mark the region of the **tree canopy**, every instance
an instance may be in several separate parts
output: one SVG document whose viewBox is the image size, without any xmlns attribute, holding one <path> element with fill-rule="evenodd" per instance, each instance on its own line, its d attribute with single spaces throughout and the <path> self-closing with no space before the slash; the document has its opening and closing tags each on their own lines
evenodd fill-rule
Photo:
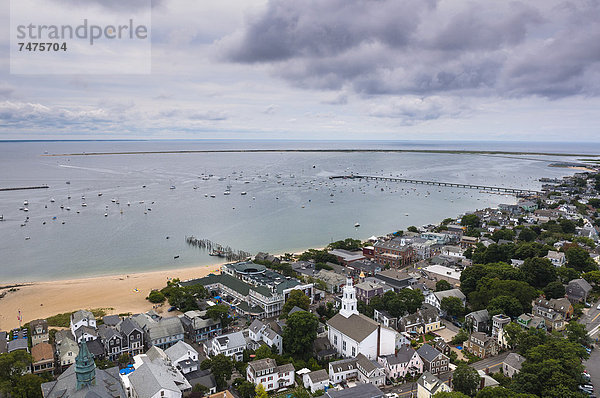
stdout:
<svg viewBox="0 0 600 398">
<path fill-rule="evenodd" d="M 222 328 L 226 328 L 230 324 L 233 319 L 229 316 L 229 307 L 224 304 L 219 304 L 210 307 L 206 312 L 206 316 L 214 320 L 220 320 L 221 322 Z"/>
<path fill-rule="evenodd" d="M 283 344 L 285 352 L 290 354 L 292 357 L 306 360 L 311 356 L 313 343 L 316 338 L 318 325 L 318 320 L 316 316 L 309 312 L 299 311 L 290 315 L 287 320 L 283 333 Z"/>
<path fill-rule="evenodd" d="M 452 382 L 454 390 L 462 393 L 468 396 L 473 396 L 477 390 L 480 382 L 480 377 L 477 371 L 473 368 L 461 362 L 453 373 Z"/>
<path fill-rule="evenodd" d="M 286 316 L 293 307 L 296 306 L 303 309 L 303 310 L 308 311 L 310 304 L 310 300 L 302 290 L 295 289 L 291 291 L 282 309 L 282 315 Z"/>
</svg>

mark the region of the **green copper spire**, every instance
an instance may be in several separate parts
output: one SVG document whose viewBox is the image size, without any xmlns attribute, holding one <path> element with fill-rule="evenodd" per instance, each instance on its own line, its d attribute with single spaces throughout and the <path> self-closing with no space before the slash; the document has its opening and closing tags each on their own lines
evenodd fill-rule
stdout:
<svg viewBox="0 0 600 398">
<path fill-rule="evenodd" d="M 77 382 L 77 391 L 87 386 L 95 385 L 95 368 L 96 368 L 93 355 L 89 351 L 85 340 L 82 340 L 79 351 L 75 361 L 75 370 Z"/>
</svg>

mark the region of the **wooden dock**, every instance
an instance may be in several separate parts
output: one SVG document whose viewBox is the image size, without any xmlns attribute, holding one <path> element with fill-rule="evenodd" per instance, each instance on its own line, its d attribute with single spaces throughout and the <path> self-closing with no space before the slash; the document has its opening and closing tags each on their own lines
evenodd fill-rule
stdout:
<svg viewBox="0 0 600 398">
<path fill-rule="evenodd" d="M 0 188 L 0 191 L 6 191 L 25 190 L 45 189 L 49 188 L 49 186 L 47 185 L 43 185 L 39 186 L 32 186 L 20 187 L 16 187 Z"/>
<path fill-rule="evenodd" d="M 375 176 L 357 175 L 344 175 L 340 176 L 331 176 L 330 179 L 361 179 L 381 181 L 416 184 L 449 187 L 469 189 L 476 189 L 491 192 L 499 192 L 520 195 L 536 195 L 542 193 L 538 191 L 515 188 L 491 186 L 475 184 L 456 183 L 448 182 L 432 181 L 402 178 L 398 177 Z"/>
</svg>

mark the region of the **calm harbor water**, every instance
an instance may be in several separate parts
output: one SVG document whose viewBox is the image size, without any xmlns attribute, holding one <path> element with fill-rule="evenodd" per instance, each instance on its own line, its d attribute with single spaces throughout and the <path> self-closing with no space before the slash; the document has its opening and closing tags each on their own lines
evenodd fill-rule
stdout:
<svg viewBox="0 0 600 398">
<path fill-rule="evenodd" d="M 219 260 L 186 244 L 185 237 L 191 235 L 250 252 L 289 252 L 323 245 L 345 237 L 365 238 L 416 225 L 432 223 L 475 209 L 515 201 L 513 196 L 484 193 L 474 190 L 353 180 L 330 180 L 328 176 L 354 173 L 535 189 L 541 188 L 540 177 L 557 177 L 573 174 L 575 170 L 547 167 L 553 161 L 573 161 L 577 158 L 546 156 L 497 156 L 470 154 L 399 153 L 221 153 L 120 155 L 54 157 L 42 155 L 58 153 L 270 148 L 441 149 L 527 151 L 562 153 L 600 153 L 600 144 L 582 144 L 403 142 L 163 141 L 101 142 L 0 142 L 0 187 L 49 184 L 50 189 L 0 192 L 0 213 L 5 218 L 0 224 L 0 282 L 47 280 L 164 269 L 214 263 Z"/>
</svg>

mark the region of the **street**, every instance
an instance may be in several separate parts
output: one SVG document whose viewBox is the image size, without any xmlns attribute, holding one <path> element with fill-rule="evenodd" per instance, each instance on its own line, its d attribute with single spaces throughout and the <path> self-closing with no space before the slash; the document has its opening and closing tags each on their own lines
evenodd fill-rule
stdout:
<svg viewBox="0 0 600 398">
<path fill-rule="evenodd" d="M 588 331 L 588 335 L 595 341 L 598 337 L 598 333 L 600 329 L 600 312 L 597 308 L 599 302 L 597 302 L 592 304 L 591 308 L 589 308 L 585 314 L 580 318 L 580 323 L 585 324 Z"/>
<path fill-rule="evenodd" d="M 599 391 L 600 383 L 600 349 L 596 348 L 592 352 L 589 359 L 584 362 L 585 369 L 589 372 L 591 378 L 591 382 L 594 386 L 596 392 Z"/>
</svg>

